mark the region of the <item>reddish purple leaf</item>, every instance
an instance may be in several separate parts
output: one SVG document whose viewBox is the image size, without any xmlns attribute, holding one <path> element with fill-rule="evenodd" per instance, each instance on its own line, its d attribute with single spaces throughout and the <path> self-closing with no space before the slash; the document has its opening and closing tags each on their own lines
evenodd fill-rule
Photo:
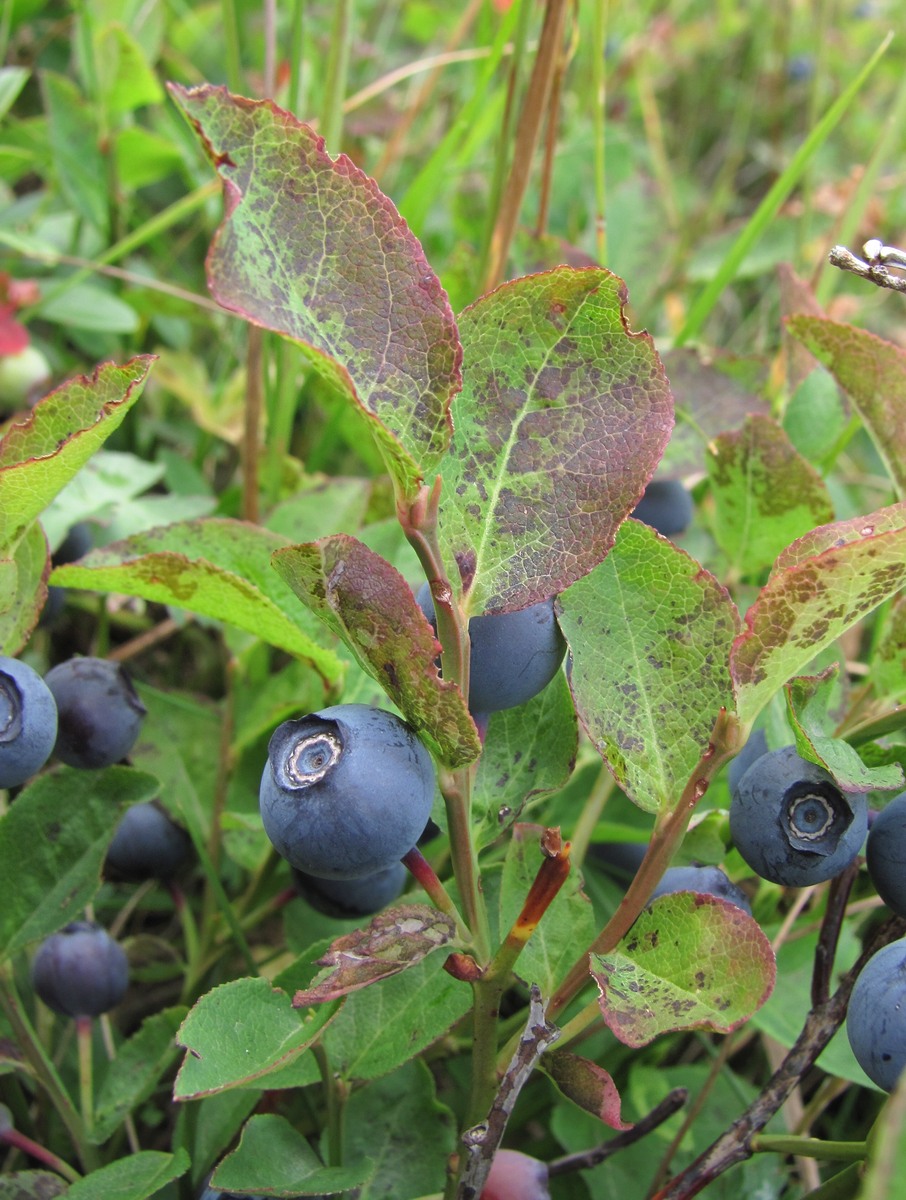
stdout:
<svg viewBox="0 0 906 1200">
<path fill-rule="evenodd" d="M 551 1077 L 561 1093 L 583 1110 L 596 1117 L 613 1129 L 624 1130 L 632 1128 L 632 1123 L 624 1121 L 621 1116 L 621 1099 L 617 1088 L 608 1072 L 593 1062 L 563 1050 L 548 1050 L 542 1060 L 543 1070 Z"/>
<path fill-rule="evenodd" d="M 461 351 L 455 321 L 446 295 L 417 241 L 387 196 L 344 155 L 332 159 L 316 133 L 270 101 L 251 101 L 209 85 L 189 89 L 170 84 L 171 92 L 194 126 L 224 183 L 227 213 L 208 255 L 209 288 L 219 303 L 262 326 L 295 339 L 313 365 L 364 411 L 395 481 L 407 498 L 415 495 L 423 476 L 432 476 L 450 441 L 450 400 L 459 388 Z"/>
</svg>

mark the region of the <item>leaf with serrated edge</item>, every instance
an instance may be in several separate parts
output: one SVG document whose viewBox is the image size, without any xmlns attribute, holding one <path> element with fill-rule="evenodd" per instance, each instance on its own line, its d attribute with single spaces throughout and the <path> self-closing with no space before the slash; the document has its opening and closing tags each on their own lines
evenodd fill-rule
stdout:
<svg viewBox="0 0 906 1200">
<path fill-rule="evenodd" d="M 843 522 L 840 543 L 774 573 L 746 614 L 744 630 L 735 641 L 729 663 L 737 695 L 737 710 L 740 720 L 749 725 L 776 692 L 826 647 L 906 584 L 906 526 L 875 534 L 872 517 L 866 517 L 861 527 L 863 534 L 853 533 L 853 522 Z M 834 526 L 822 530 L 822 540 L 826 539 Z"/>
<path fill-rule="evenodd" d="M 545 1052 L 540 1063 L 541 1068 L 554 1082 L 560 1092 L 580 1108 L 598 1118 L 612 1129 L 625 1130 L 632 1128 L 632 1123 L 623 1121 L 621 1114 L 621 1099 L 613 1079 L 607 1071 L 593 1062 L 563 1050 L 554 1048 Z"/>
<path fill-rule="evenodd" d="M 788 328 L 831 372 L 848 395 L 857 410 L 901 497 L 906 497 L 906 456 L 902 453 L 906 442 L 906 350 L 857 327 L 818 317 L 801 315 L 790 318 Z"/>
<path fill-rule="evenodd" d="M 642 1047 L 664 1032 L 702 1028 L 728 1033 L 746 1021 L 766 1000 L 774 987 L 776 968 L 771 945 L 755 921 L 735 905 L 711 895 L 683 892 L 660 898 L 643 911 L 629 933 L 611 955 L 591 955 L 591 972 L 600 992 L 599 1004 L 605 1021 L 618 1040 L 632 1047 Z"/>
<path fill-rule="evenodd" d="M 820 523 L 832 520 L 834 513 L 829 493 L 818 472 L 796 451 L 783 430 L 771 417 L 749 414 L 741 430 L 722 433 L 709 444 L 706 462 L 715 505 L 714 530 L 718 543 L 743 575 L 752 575 L 771 565 L 780 551 L 796 537 Z"/>
<path fill-rule="evenodd" d="M 340 534 L 275 552 L 272 561 L 278 575 L 347 645 L 362 668 L 380 683 L 403 714 L 418 730 L 426 745 L 452 768 L 473 762 L 482 751 L 477 731 L 458 686 L 439 677 L 436 659 L 440 650 L 435 637 L 404 578 L 395 568 L 352 536 Z"/>
<path fill-rule="evenodd" d="M 121 367 L 109 362 L 99 366 L 92 376 L 80 376 L 63 384 L 41 400 L 27 418 L 10 426 L 0 441 L 0 551 L 14 546 L 37 516 L 120 424 L 141 393 L 154 356 L 135 357 Z"/>
<path fill-rule="evenodd" d="M 287 544 L 287 540 L 258 526 L 226 518 L 208 518 L 178 522 L 140 533 L 93 551 L 77 563 L 60 567 L 51 575 L 52 584 L 112 591 L 179 606 L 231 624 L 312 663 L 327 681 L 336 683 L 343 670 L 336 653 L 317 642 L 322 629 L 272 569 L 269 561 L 273 552 Z"/>
<path fill-rule="evenodd" d="M 722 707 L 732 708 L 732 688 L 726 660 L 740 625 L 738 613 L 724 588 L 689 555 L 632 518 L 621 527 L 613 552 L 590 574 L 573 585 L 557 600 L 558 618 L 573 657 L 570 681 L 579 717 L 622 788 L 643 810 L 657 812 L 671 809 L 709 744 L 714 723 Z"/>
<path fill-rule="evenodd" d="M 294 1009 L 287 994 L 261 978 L 244 978 L 216 987 L 197 1002 L 180 1027 L 177 1040 L 188 1052 L 175 1081 L 174 1096 L 177 1100 L 193 1099 L 237 1087 L 256 1086 L 300 1056 L 316 1039 L 337 1013 L 339 1006 L 324 1006 L 304 1016 Z"/>
<path fill-rule="evenodd" d="M 311 363 L 364 411 L 390 470 L 405 496 L 414 497 L 424 477 L 432 476 L 450 441 L 450 400 L 459 388 L 461 350 L 449 300 L 418 242 L 388 198 L 344 154 L 332 159 L 316 133 L 270 101 L 251 101 L 209 85 L 189 89 L 170 84 L 171 93 L 197 131 L 224 184 L 227 215 L 210 248 L 207 262 L 209 286 L 217 302 L 262 326 L 296 340 Z"/>
<path fill-rule="evenodd" d="M 427 905 L 411 904 L 389 909 L 373 918 L 366 929 L 354 931 L 335 940 L 327 953 L 318 963 L 325 968 L 308 988 L 296 992 L 292 1003 L 296 1009 L 336 999 L 406 970 L 422 960 L 429 954 L 449 944 L 456 937 L 456 927 L 452 918 Z"/>
<path fill-rule="evenodd" d="M 459 318 L 465 357 L 463 390 L 454 407 L 455 431 L 450 453 L 443 462 L 440 529 L 454 587 L 467 592 L 466 615 L 519 609 L 557 594 L 596 566 L 611 549 L 619 523 L 637 503 L 666 446 L 673 423 L 672 397 L 662 366 L 648 334 L 629 332 L 624 316 L 627 293 L 623 282 L 606 270 L 563 268 L 508 283 L 473 304 Z"/>
</svg>

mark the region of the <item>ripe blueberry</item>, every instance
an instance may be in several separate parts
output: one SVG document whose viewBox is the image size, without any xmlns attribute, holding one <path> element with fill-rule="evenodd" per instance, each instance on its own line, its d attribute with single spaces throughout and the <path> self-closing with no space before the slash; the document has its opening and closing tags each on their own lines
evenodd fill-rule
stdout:
<svg viewBox="0 0 906 1200">
<path fill-rule="evenodd" d="M 553 679 L 560 667 L 565 653 L 565 641 L 556 621 L 552 599 L 515 612 L 477 616 L 470 619 L 468 629 L 471 644 L 470 655 L 469 708 L 472 713 L 490 713 L 518 706 L 533 698 Z M 426 617 L 437 630 L 429 583 L 424 583 L 415 598 Z"/>
<path fill-rule="evenodd" d="M 757 729 L 752 732 L 739 754 L 730 762 L 727 772 L 727 782 L 731 797 L 735 795 L 740 781 L 745 773 L 754 762 L 768 752 L 766 735 L 764 729 Z"/>
<path fill-rule="evenodd" d="M 435 775 L 432 760 L 412 729 L 394 714 L 367 705 L 339 705 L 281 724 L 272 736 L 260 788 L 260 809 L 265 831 L 278 852 L 300 871 L 325 879 L 355 879 L 388 869 L 413 847 L 424 829 L 433 804 Z"/>
<path fill-rule="evenodd" d="M 480 1196 L 480 1200 L 550 1200 L 548 1165 L 537 1159 L 518 1151 L 502 1149 L 495 1154 L 489 1175 Z"/>
<path fill-rule="evenodd" d="M 751 907 L 745 893 L 718 867 L 705 865 L 699 866 L 692 865 L 669 867 L 651 894 L 649 902 L 661 896 L 687 891 L 703 894 L 708 894 L 727 901 L 751 915 Z"/>
<path fill-rule="evenodd" d="M 152 801 L 134 805 L 127 810 L 120 821 L 108 848 L 104 868 L 105 875 L 118 880 L 136 881 L 154 878 L 169 879 L 185 860 L 191 847 L 191 840 L 186 832 L 171 820 L 163 808 Z"/>
<path fill-rule="evenodd" d="M 857 978 L 849 1003 L 846 1021 L 847 1033 L 854 1055 L 864 1071 L 877 1086 L 888 1092 L 893 1089 L 906 1063 L 906 1022 L 903 1015 L 906 1010 L 906 939 L 901 939 L 882 948 L 870 959 Z"/>
<path fill-rule="evenodd" d="M 400 896 L 405 886 L 408 873 L 402 862 L 395 862 L 385 869 L 374 874 L 355 879 L 322 879 L 292 868 L 293 883 L 299 893 L 313 908 L 327 916 L 339 918 L 351 918 L 369 916 L 379 912 Z"/>
<path fill-rule="evenodd" d="M 683 532 L 690 524 L 693 514 L 693 505 L 691 495 L 679 480 L 671 479 L 658 479 L 649 482 L 640 501 L 630 515 L 648 525 L 664 536 L 672 536 Z"/>
<path fill-rule="evenodd" d="M 761 755 L 742 776 L 730 806 L 730 832 L 736 847 L 749 866 L 763 878 L 785 886 L 802 887 L 830 879 L 848 865 L 859 852 L 867 832 L 867 803 L 864 795 L 841 792 L 828 772 L 800 757 L 793 745 Z"/>
<path fill-rule="evenodd" d="M 36 993 L 53 1011 L 72 1016 L 97 1016 L 116 1006 L 123 999 L 128 985 L 128 963 L 125 953 L 116 941 L 101 927 L 88 921 L 76 921 L 48 937 L 40 946 L 33 960 L 31 972 L 32 983 Z"/>
<path fill-rule="evenodd" d="M 866 855 L 868 871 L 875 888 L 885 904 L 900 916 L 906 916 L 906 791 L 889 802 L 885 808 L 875 816 L 869 831 L 866 847 Z"/>
<path fill-rule="evenodd" d="M 85 657 L 70 659 L 52 668 L 44 678 L 56 701 L 59 717 L 55 754 L 64 763 L 77 768 L 100 768 L 119 762 L 128 754 L 137 739 L 146 710 L 136 693 L 124 668 L 118 663 L 98 658 Z"/>
<path fill-rule="evenodd" d="M 41 676 L 26 664 L 14 658 L 0 657 L 0 787 L 9 788 L 22 784 L 42 767 L 52 752 L 57 734 L 57 711 L 53 696 Z"/>
</svg>

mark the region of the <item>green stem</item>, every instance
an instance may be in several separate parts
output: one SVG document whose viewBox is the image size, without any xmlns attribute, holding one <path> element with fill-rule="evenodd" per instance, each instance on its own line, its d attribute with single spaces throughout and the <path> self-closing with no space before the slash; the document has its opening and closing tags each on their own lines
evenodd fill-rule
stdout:
<svg viewBox="0 0 906 1200">
<path fill-rule="evenodd" d="M 335 1167 L 341 1166 L 343 1161 L 343 1137 L 342 1124 L 344 1104 L 339 1081 L 331 1069 L 326 1051 L 321 1043 L 317 1041 L 311 1050 L 316 1060 L 324 1089 L 327 1112 L 327 1131 L 328 1165 Z"/>
<path fill-rule="evenodd" d="M 305 81 L 303 72 L 304 56 L 304 18 L 305 0 L 294 0 L 289 45 L 289 56 L 290 74 L 287 106 L 289 111 L 301 118 L 302 114 Z"/>
<path fill-rule="evenodd" d="M 221 21 L 224 43 L 224 55 L 228 88 L 235 93 L 239 93 L 242 88 L 242 76 L 239 27 L 237 17 L 235 0 L 221 0 Z"/>
<path fill-rule="evenodd" d="M 74 1147 L 85 1170 L 90 1171 L 98 1165 L 97 1151 L 88 1141 L 83 1123 L 51 1060 L 46 1053 L 22 1005 L 14 984 L 8 965 L 0 971 L 0 1005 L 9 1023 L 17 1043 L 27 1059 L 70 1135 Z"/>
<path fill-rule="evenodd" d="M 81 1177 L 78 1172 L 63 1160 L 41 1145 L 17 1130 L 12 1129 L 0 1134 L 0 1145 L 4 1144 L 34 1158 L 72 1183 L 77 1182 Z"/>
<path fill-rule="evenodd" d="M 327 149 L 332 153 L 339 153 L 343 127 L 343 104 L 346 90 L 348 65 L 354 15 L 354 0 L 337 0 L 335 11 L 319 131 L 324 138 Z"/>
<path fill-rule="evenodd" d="M 583 863 L 596 826 L 606 804 L 616 787 L 615 780 L 602 762 L 599 774 L 590 792 L 571 836 L 571 859 L 575 867 L 580 867 Z"/>
<path fill-rule="evenodd" d="M 93 1023 L 91 1017 L 82 1015 L 75 1018 L 79 1066 L 79 1082 L 81 1114 L 86 1135 L 90 1140 L 94 1127 L 93 1051 Z"/>
<path fill-rule="evenodd" d="M 607 228 L 606 224 L 607 198 L 605 149 L 606 143 L 606 62 L 605 54 L 609 15 L 609 0 L 596 0 L 594 11 L 592 46 L 592 73 L 595 102 L 593 108 L 596 258 L 599 264 L 605 265 L 607 260 Z"/>
<path fill-rule="evenodd" d="M 868 1149 L 866 1142 L 850 1142 L 830 1141 L 809 1137 L 790 1135 L 760 1135 L 752 1140 L 751 1149 L 757 1152 L 770 1152 L 786 1155 L 792 1155 L 824 1161 L 861 1161 L 867 1157 Z"/>
</svg>

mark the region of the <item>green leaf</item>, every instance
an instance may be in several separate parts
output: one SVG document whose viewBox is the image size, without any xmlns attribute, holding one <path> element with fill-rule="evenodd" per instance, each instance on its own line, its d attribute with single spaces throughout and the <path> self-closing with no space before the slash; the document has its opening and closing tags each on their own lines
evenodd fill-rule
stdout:
<svg viewBox="0 0 906 1200">
<path fill-rule="evenodd" d="M 177 1040 L 188 1052 L 174 1084 L 174 1097 L 179 1100 L 193 1099 L 238 1087 L 261 1086 L 261 1081 L 289 1064 L 309 1048 L 338 1011 L 339 1005 L 326 1004 L 308 1013 L 301 1013 L 293 1008 L 289 996 L 262 978 L 242 978 L 214 988 L 195 1004 L 178 1031 Z"/>
<path fill-rule="evenodd" d="M 854 326 L 812 316 L 793 316 L 786 326 L 831 372 L 850 398 L 861 418 L 901 498 L 906 500 L 906 456 L 902 453 L 906 443 L 906 350 Z"/>
<path fill-rule="evenodd" d="M 147 1017 L 140 1029 L 118 1048 L 116 1057 L 109 1065 L 98 1089 L 91 1140 L 99 1146 L 115 1133 L 125 1118 L 151 1095 L 178 1054 L 176 1033 L 187 1012 L 186 1007 L 172 1007 Z"/>
<path fill-rule="evenodd" d="M 99 366 L 92 377 L 80 376 L 64 384 L 44 398 L 24 421 L 10 426 L 0 443 L 0 550 L 14 546 L 32 522 L 120 424 L 141 393 L 153 356 L 138 356 L 120 367 L 110 363 Z"/>
<path fill-rule="evenodd" d="M 719 434 L 708 446 L 707 465 L 711 490 L 715 502 L 714 531 L 718 543 L 742 576 L 755 575 L 771 565 L 784 547 L 816 525 L 832 521 L 834 513 L 829 493 L 816 470 L 795 450 L 781 427 L 770 416 L 748 415 L 740 431 Z"/>
<path fill-rule="evenodd" d="M 56 550 L 73 524 L 94 517 L 107 521 L 120 506 L 160 482 L 165 472 L 164 464 L 150 463 L 131 453 L 102 449 L 97 452 L 58 494 L 43 513 L 41 520 L 52 550 Z"/>
<path fill-rule="evenodd" d="M 592 974 L 601 992 L 599 1003 L 606 1023 L 618 1039 L 633 1048 L 646 1045 L 661 1033 L 702 1027 L 728 1033 L 746 1021 L 767 999 L 774 986 L 776 967 L 771 945 L 755 921 L 735 905 L 712 896 L 684 892 L 662 897 L 644 909 L 629 933 L 611 955 L 591 955 Z"/>
<path fill-rule="evenodd" d="M 49 295 L 47 299 L 38 303 L 35 313 L 45 320 L 69 328 L 109 334 L 135 334 L 140 326 L 139 315 L 132 306 L 105 288 L 95 284 L 82 282 L 69 285 L 61 292 Z"/>
<path fill-rule="evenodd" d="M 739 720 L 749 725 L 777 691 L 824 649 L 889 597 L 899 591 L 906 581 L 906 505 L 897 505 L 860 519 L 825 526 L 800 539 L 779 557 L 772 576 L 746 615 L 745 628 L 733 646 L 730 663 L 737 699 Z M 894 521 L 900 521 L 899 527 L 889 528 Z"/>
<path fill-rule="evenodd" d="M 452 584 L 468 593 L 465 615 L 516 610 L 555 595 L 596 566 L 612 547 L 619 523 L 637 503 L 667 444 L 673 422 L 672 398 L 661 363 L 647 334 L 630 334 L 623 314 L 628 295 L 624 283 L 606 270 L 561 268 L 504 285 L 472 305 L 459 317 L 465 360 L 463 391 L 456 403 L 454 444 L 442 465 L 441 523 Z"/>
<path fill-rule="evenodd" d="M 14 103 L 29 77 L 30 73 L 27 68 L 19 66 L 2 66 L 0 70 L 0 118 L 4 117 Z"/>
<path fill-rule="evenodd" d="M 414 1060 L 388 1076 L 353 1092 L 345 1108 L 344 1156 L 350 1167 L 357 1166 L 368 1174 L 359 1200 L 387 1200 L 391 1197 L 425 1196 L 429 1193 L 441 1193 L 445 1187 L 447 1159 L 457 1148 L 456 1127 L 452 1112 L 437 1101 L 434 1080 L 427 1065 L 422 1060 Z"/>
<path fill-rule="evenodd" d="M 691 773 L 707 749 L 720 708 L 732 708 L 733 695 L 727 662 L 740 617 L 724 588 L 682 550 L 632 518 L 622 525 L 613 552 L 589 576 L 573 585 L 558 599 L 559 620 L 572 654 L 571 686 L 579 717 L 622 788 L 644 810 L 658 813 L 675 805 Z"/>
<path fill-rule="evenodd" d="M 211 1181 L 215 1188 L 231 1192 L 253 1193 L 260 1197 L 297 1197 L 344 1193 L 363 1184 L 369 1175 L 367 1164 L 339 1167 L 324 1167 L 304 1136 L 285 1118 L 275 1115 L 259 1115 L 251 1118 L 245 1126 L 239 1146 L 218 1166 Z"/>
<path fill-rule="evenodd" d="M 114 142 L 117 176 L 123 188 L 131 191 L 160 181 L 172 172 L 180 169 L 183 161 L 180 151 L 171 140 L 141 126 L 133 125 L 119 131 Z"/>
<path fill-rule="evenodd" d="M 173 1137 L 172 1149 L 184 1148 L 190 1155 L 192 1161 L 191 1180 L 196 1191 L 200 1192 L 203 1179 L 229 1146 L 236 1143 L 240 1128 L 259 1102 L 262 1094 L 261 1090 L 248 1089 L 219 1093 L 185 1104 L 177 1105 L 176 1126 Z"/>
<path fill-rule="evenodd" d="M 579 872 L 572 868 L 566 881 L 549 906 L 515 964 L 515 973 L 527 983 L 538 985 L 545 996 L 550 994 L 575 960 L 577 951 L 591 944 L 596 932 L 595 918 L 591 903 L 582 890 L 582 881 Z M 528 891 L 543 860 L 540 844 L 541 826 L 517 824 L 509 842 L 501 880 L 499 926 L 502 936 L 512 927 L 522 909 Z"/>
<path fill-rule="evenodd" d="M 15 547 L 12 559 L 0 559 L 0 648 L 0 653 L 13 656 L 26 645 L 35 627 L 47 597 L 46 583 L 50 568 L 47 541 L 40 522 L 34 521 Z"/>
<path fill-rule="evenodd" d="M 70 204 L 87 222 L 101 232 L 106 231 L 108 223 L 107 182 L 106 164 L 100 150 L 96 110 L 85 100 L 77 86 L 64 76 L 45 69 L 40 76 L 45 109 L 48 120 L 48 135 L 54 169 L 58 176 L 61 190 Z"/>
<path fill-rule="evenodd" d="M 79 916 L 100 887 L 100 872 L 112 833 L 126 805 L 151 800 L 160 789 L 156 778 L 129 767 L 115 766 L 98 771 L 63 767 L 39 777 L 22 792 L 0 821 L 0 878 L 17 881 L 15 888 L 9 888 L 0 911 L 0 961 L 31 942 L 47 936 Z"/>
<path fill-rule="evenodd" d="M 413 1058 L 448 1031 L 472 1006 L 472 997 L 469 985 L 453 979 L 443 968 L 439 956 L 430 956 L 408 970 L 348 997 L 336 1022 L 326 1031 L 324 1041 L 332 1068 L 346 1079 L 371 1079 L 387 1073 Z"/>
<path fill-rule="evenodd" d="M 260 527 L 237 520 L 214 518 L 178 522 L 139 534 L 92 552 L 78 564 L 58 568 L 51 581 L 66 586 L 114 591 L 174 605 L 227 622 L 297 656 L 308 659 L 328 682 L 337 682 L 343 668 L 335 653 L 317 643 L 319 630 L 288 587 L 269 566 L 272 553 L 285 545 L 284 539 Z"/>
<path fill-rule="evenodd" d="M 538 800 L 564 786 L 572 774 L 578 750 L 578 723 L 565 675 L 560 671 L 542 692 L 524 705 L 492 714 L 478 766 L 472 796 L 472 829 L 478 849 L 493 841 Z"/>
<path fill-rule="evenodd" d="M 182 1149 L 173 1155 L 155 1151 L 140 1151 L 119 1159 L 97 1170 L 70 1186 L 66 1194 L 67 1200 L 145 1200 L 156 1193 L 168 1183 L 186 1173 L 190 1165 L 188 1155 Z"/>
<path fill-rule="evenodd" d="M 895 601 L 890 611 L 871 663 L 871 681 L 875 694 L 882 698 L 898 699 L 906 695 L 906 595 Z"/>
<path fill-rule="evenodd" d="M 404 578 L 390 564 L 354 538 L 343 534 L 275 552 L 272 562 L 277 573 L 295 593 L 349 647 L 360 667 L 380 683 L 405 717 L 415 726 L 427 746 L 451 767 L 464 766 L 478 757 L 482 747 L 466 704 L 457 686 L 440 678 L 437 666 L 438 643 Z"/>
<path fill-rule="evenodd" d="M 99 87 L 102 101 L 108 114 L 113 116 L 125 114 L 141 106 L 161 103 L 164 98 L 163 90 L 141 47 L 122 24 L 112 23 L 99 30 L 95 40 L 95 60 L 99 69 Z"/>
<path fill-rule="evenodd" d="M 840 664 L 835 664 L 817 677 L 795 677 L 786 687 L 788 714 L 799 754 L 832 773 L 840 788 L 847 792 L 867 792 L 873 790 L 900 790 L 904 784 L 903 769 L 898 765 L 868 766 L 862 759 L 856 749 L 841 739 L 833 736 L 835 723 L 829 707 L 839 685 Z"/>
<path fill-rule="evenodd" d="M 450 400 L 459 387 L 460 348 L 454 319 L 446 295 L 419 245 L 387 197 L 344 155 L 331 159 L 318 135 L 270 102 L 253 102 L 208 85 L 190 89 L 170 85 L 171 93 L 195 128 L 224 182 L 227 213 L 207 260 L 213 296 L 226 307 L 298 342 L 309 361 L 364 412 L 401 493 L 414 499 L 423 477 L 432 477 L 450 439 Z"/>
<path fill-rule="evenodd" d="M 863 1176 L 852 1167 L 859 1167 L 855 1163 L 849 1169 L 852 1175 L 850 1183 L 852 1189 L 859 1187 L 858 1192 L 841 1190 L 840 1196 L 857 1194 L 861 1200 L 883 1200 L 896 1195 L 906 1171 L 906 1075 L 901 1075 L 900 1080 L 879 1114 L 872 1128 L 869 1142 L 870 1150 L 867 1166 Z"/>
</svg>

